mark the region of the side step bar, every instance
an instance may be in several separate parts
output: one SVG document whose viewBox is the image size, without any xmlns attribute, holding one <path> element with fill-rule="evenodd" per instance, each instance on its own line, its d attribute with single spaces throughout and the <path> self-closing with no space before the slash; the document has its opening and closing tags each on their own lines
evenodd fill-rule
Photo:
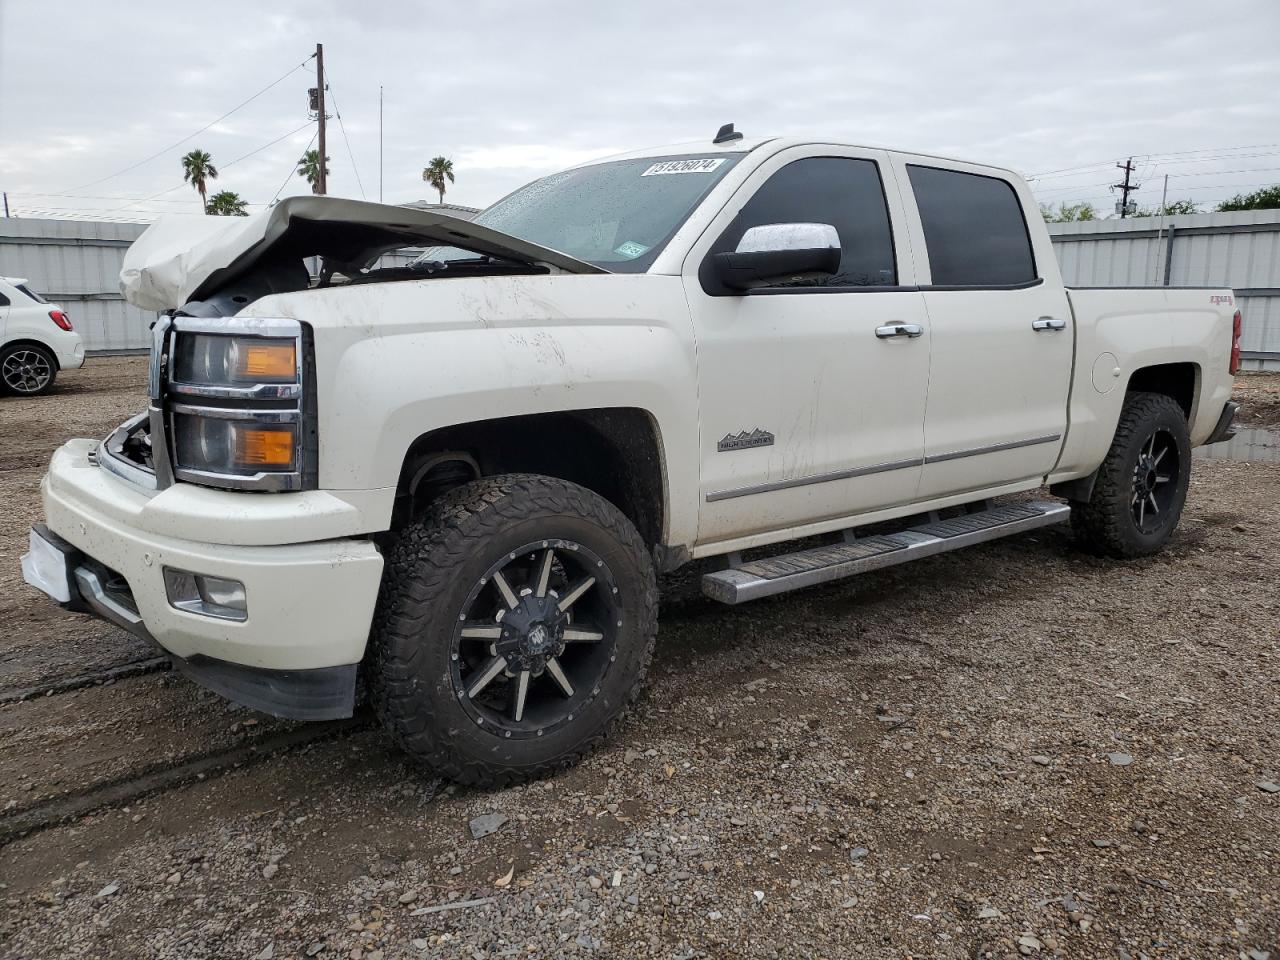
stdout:
<svg viewBox="0 0 1280 960">
<path fill-rule="evenodd" d="M 750 562 L 702 576 L 702 590 L 706 596 L 725 603 L 733 604 L 824 583 L 958 549 L 1064 521 L 1069 518 L 1070 506 L 1059 502 L 1039 501 L 999 506 L 945 520 L 938 520 L 886 535 L 874 535 L 842 544 L 817 547 Z"/>
</svg>

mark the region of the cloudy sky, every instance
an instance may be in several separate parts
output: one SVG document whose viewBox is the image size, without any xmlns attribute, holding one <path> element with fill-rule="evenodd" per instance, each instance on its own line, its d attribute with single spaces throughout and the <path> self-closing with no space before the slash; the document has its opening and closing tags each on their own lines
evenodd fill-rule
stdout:
<svg viewBox="0 0 1280 960">
<path fill-rule="evenodd" d="M 181 178 L 179 156 L 196 146 L 209 152 L 222 172 L 215 188 L 234 190 L 260 209 L 275 197 L 307 191 L 291 169 L 314 135 L 305 96 L 315 77 L 311 53 L 323 41 L 332 97 L 329 142 L 331 194 L 377 199 L 379 192 L 379 88 L 384 89 L 383 197 L 393 203 L 433 196 L 421 179 L 422 166 L 437 153 L 452 158 L 458 179 L 447 199 L 481 207 L 540 174 L 621 149 L 707 137 L 728 120 L 749 134 L 810 134 L 953 155 L 1006 165 L 1033 176 L 1042 201 L 1090 200 L 1109 212 L 1115 161 L 1132 155 L 1139 166 L 1139 202 L 1157 205 L 1165 173 L 1170 175 L 1169 196 L 1209 203 L 1280 179 L 1280 0 L 1162 0 L 1161 4 L 1017 0 L 835 2 L 607 0 L 442 3 L 239 0 L 193 5 L 92 0 L 0 0 L 0 184 L 17 214 L 150 219 L 159 211 L 198 211 L 198 200 Z"/>
</svg>

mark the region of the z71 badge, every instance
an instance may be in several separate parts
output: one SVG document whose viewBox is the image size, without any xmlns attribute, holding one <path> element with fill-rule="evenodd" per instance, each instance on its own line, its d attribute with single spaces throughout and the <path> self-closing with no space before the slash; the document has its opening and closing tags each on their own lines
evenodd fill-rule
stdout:
<svg viewBox="0 0 1280 960">
<path fill-rule="evenodd" d="M 718 442 L 717 447 L 718 452 L 723 452 L 768 446 L 773 445 L 775 438 L 772 433 L 757 428 L 749 432 L 743 431 L 736 434 L 728 434 Z"/>
</svg>

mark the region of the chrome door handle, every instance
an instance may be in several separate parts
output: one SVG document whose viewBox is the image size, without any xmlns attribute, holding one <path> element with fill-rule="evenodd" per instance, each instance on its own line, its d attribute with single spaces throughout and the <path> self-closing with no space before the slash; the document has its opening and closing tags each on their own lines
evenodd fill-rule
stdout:
<svg viewBox="0 0 1280 960">
<path fill-rule="evenodd" d="M 1057 318 L 1047 317 L 1042 317 L 1033 321 L 1032 326 L 1034 331 L 1057 330 L 1061 330 L 1065 328 L 1067 324 L 1066 320 Z"/>
<path fill-rule="evenodd" d="M 923 335 L 924 329 L 922 325 L 911 323 L 895 323 L 876 327 L 875 332 L 876 338 L 886 339 L 906 337 L 914 339 Z"/>
</svg>

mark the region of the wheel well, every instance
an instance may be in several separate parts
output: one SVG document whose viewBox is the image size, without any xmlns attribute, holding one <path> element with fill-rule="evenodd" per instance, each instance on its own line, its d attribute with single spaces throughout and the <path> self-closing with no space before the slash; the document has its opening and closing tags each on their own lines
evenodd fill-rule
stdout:
<svg viewBox="0 0 1280 960">
<path fill-rule="evenodd" d="M 405 457 L 399 481 L 393 525 L 397 527 L 420 514 L 423 507 L 445 491 L 480 477 L 515 472 L 534 473 L 579 483 L 610 501 L 629 518 L 649 547 L 663 542 L 665 492 L 661 452 L 656 425 L 645 411 L 629 408 L 526 415 L 461 424 L 432 431 L 416 438 Z"/>
<path fill-rule="evenodd" d="M 1127 387 L 1128 392 L 1148 392 L 1166 395 L 1178 403 L 1189 421 L 1192 415 L 1196 393 L 1198 367 L 1193 363 L 1185 362 L 1151 366 L 1140 369 L 1133 373 Z"/>
<path fill-rule="evenodd" d="M 18 346 L 25 346 L 38 347 L 44 351 L 49 355 L 53 362 L 55 370 L 60 370 L 60 364 L 56 352 L 46 344 L 37 340 L 20 338 L 4 342 L 0 347 L 0 352 L 7 350 L 11 347 Z"/>
</svg>

